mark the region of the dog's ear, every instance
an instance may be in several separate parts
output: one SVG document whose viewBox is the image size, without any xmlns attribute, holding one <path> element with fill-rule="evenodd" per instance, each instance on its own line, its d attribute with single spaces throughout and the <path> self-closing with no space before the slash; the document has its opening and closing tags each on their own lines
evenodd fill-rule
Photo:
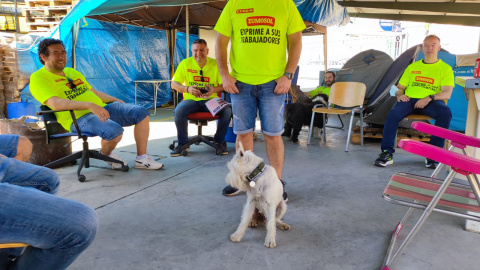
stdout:
<svg viewBox="0 0 480 270">
<path fill-rule="evenodd" d="M 242 142 L 239 141 L 239 147 L 237 151 L 238 154 L 242 157 L 243 157 L 245 150 L 244 152 L 244 148 Z"/>
</svg>

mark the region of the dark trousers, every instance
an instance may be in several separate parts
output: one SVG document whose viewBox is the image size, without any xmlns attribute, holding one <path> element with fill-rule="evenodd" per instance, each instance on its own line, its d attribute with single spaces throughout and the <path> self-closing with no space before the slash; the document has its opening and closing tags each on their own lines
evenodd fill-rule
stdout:
<svg viewBox="0 0 480 270">
<path fill-rule="evenodd" d="M 383 135 L 381 146 L 382 151 L 386 150 L 391 153 L 395 152 L 394 146 L 399 122 L 410 114 L 423 114 L 435 119 L 435 124 L 436 126 L 448 129 L 451 121 L 452 115 L 450 108 L 444 103 L 446 102 L 440 100 L 432 102 L 422 109 L 414 109 L 414 105 L 419 99 L 410 98 L 409 102 L 397 102 L 390 111 L 388 115 L 384 126 Z M 445 140 L 442 137 L 431 136 L 430 144 L 443 148 Z"/>
</svg>

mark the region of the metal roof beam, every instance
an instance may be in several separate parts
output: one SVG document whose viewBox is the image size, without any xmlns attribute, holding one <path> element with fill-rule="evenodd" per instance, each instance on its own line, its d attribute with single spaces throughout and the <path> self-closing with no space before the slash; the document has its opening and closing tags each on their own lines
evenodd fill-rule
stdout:
<svg viewBox="0 0 480 270">
<path fill-rule="evenodd" d="M 350 13 L 349 16 L 359 18 L 384 19 L 406 21 L 412 21 L 433 23 L 444 24 L 449 24 L 471 26 L 480 26 L 480 17 L 470 16 L 451 16 L 429 15 L 418 15 L 396 14 L 392 14 L 370 13 Z"/>
<path fill-rule="evenodd" d="M 417 11 L 433 12 L 450 13 L 473 14 L 480 14 L 480 3 L 437 2 L 385 2 L 369 1 L 365 2 L 351 1 L 340 1 L 337 3 L 344 7 L 361 8 L 387 9 L 394 10 Z"/>
</svg>

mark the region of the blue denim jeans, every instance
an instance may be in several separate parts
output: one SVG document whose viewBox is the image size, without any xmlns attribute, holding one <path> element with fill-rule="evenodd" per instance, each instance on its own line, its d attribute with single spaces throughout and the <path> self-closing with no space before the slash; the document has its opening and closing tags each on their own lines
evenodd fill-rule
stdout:
<svg viewBox="0 0 480 270">
<path fill-rule="evenodd" d="M 231 94 L 230 97 L 232 101 L 234 134 L 246 134 L 254 131 L 257 114 L 257 110 L 260 117 L 262 130 L 266 135 L 273 136 L 279 136 L 283 133 L 284 123 L 284 114 L 285 94 L 278 95 L 273 92 L 277 84 L 274 80 L 260 85 L 251 85 L 238 81 L 235 84 L 240 93 L 236 94 Z"/>
<path fill-rule="evenodd" d="M 11 135 L 0 135 L 0 154 L 4 155 L 8 157 L 15 157 L 17 154 L 18 143 L 21 136 L 13 134 Z"/>
<path fill-rule="evenodd" d="M 381 147 L 382 151 L 386 150 L 391 153 L 395 153 L 394 145 L 398 127 L 400 121 L 410 114 L 423 114 L 435 119 L 435 124 L 436 126 L 448 129 L 450 125 L 452 114 L 450 109 L 444 102 L 439 100 L 432 102 L 422 109 L 414 109 L 414 106 L 418 99 L 410 98 L 409 102 L 397 102 L 390 111 L 385 122 Z M 436 136 L 431 136 L 430 144 L 443 148 L 445 140 Z"/>
<path fill-rule="evenodd" d="M 124 133 L 123 127 L 134 125 L 140 122 L 149 115 L 148 110 L 140 106 L 136 105 L 117 102 L 107 104 L 104 108 L 110 113 L 110 119 L 102 123 L 97 116 L 92 113 L 85 114 L 77 120 L 81 131 L 84 132 L 88 132 L 96 135 L 107 141 L 113 140 Z M 75 127 L 72 123 L 71 128 L 72 133 L 77 131 Z"/>
<path fill-rule="evenodd" d="M 188 122 L 187 117 L 190 113 L 201 112 L 209 112 L 209 111 L 205 104 L 209 100 L 203 100 L 197 101 L 186 99 L 188 100 L 182 100 L 176 107 L 174 113 L 174 119 L 177 130 L 178 144 L 186 144 L 188 141 Z M 217 113 L 219 117 L 217 124 L 217 128 L 216 132 L 214 136 L 214 141 L 217 143 L 221 143 L 225 142 L 225 139 L 232 114 L 232 110 L 230 106 L 229 106 Z"/>
<path fill-rule="evenodd" d="M 20 256 L 22 249 L 0 249 L 0 269 L 17 269 L 40 270 L 65 269 L 91 244 L 95 237 L 98 225 L 98 219 L 94 210 L 84 204 L 52 195 L 57 192 L 59 185 L 59 178 L 55 172 L 47 168 L 26 163 L 10 158 L 0 158 L 0 243 L 24 243 L 29 245 Z M 11 258 L 16 258 L 12 263 Z"/>
</svg>

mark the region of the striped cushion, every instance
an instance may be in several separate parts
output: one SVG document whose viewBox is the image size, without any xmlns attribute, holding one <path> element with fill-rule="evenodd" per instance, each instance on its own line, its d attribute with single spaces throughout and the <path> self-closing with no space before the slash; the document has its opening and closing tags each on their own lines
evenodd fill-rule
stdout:
<svg viewBox="0 0 480 270">
<path fill-rule="evenodd" d="M 444 181 L 432 178 L 404 173 L 395 173 L 391 178 L 387 186 L 384 191 L 384 195 L 388 196 L 392 195 L 394 196 L 427 202 L 429 203 L 438 190 L 443 182 Z M 480 212 L 480 208 L 474 194 L 469 185 L 466 185 L 451 183 L 442 197 L 439 202 L 439 205 L 447 206 L 475 212 Z"/>
</svg>

